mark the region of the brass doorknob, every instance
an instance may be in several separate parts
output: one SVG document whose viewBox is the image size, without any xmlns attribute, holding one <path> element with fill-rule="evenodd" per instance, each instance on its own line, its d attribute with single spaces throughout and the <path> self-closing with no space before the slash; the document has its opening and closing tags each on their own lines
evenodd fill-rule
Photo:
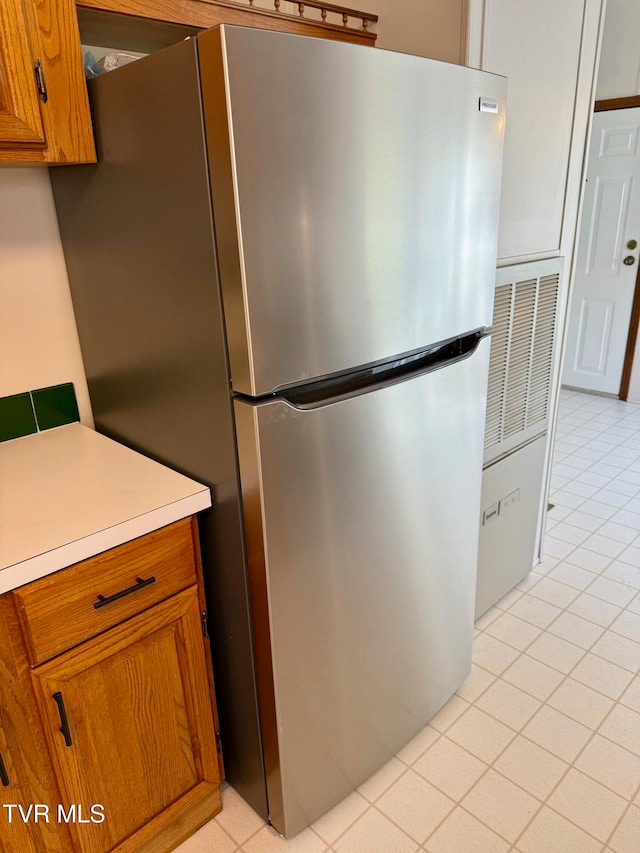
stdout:
<svg viewBox="0 0 640 853">
<path fill-rule="evenodd" d="M 635 263 L 635 259 L 633 255 L 629 255 L 624 258 L 623 263 L 628 266 L 630 266 L 634 264 Z"/>
<path fill-rule="evenodd" d="M 626 245 L 629 250 L 633 250 L 637 247 L 638 243 L 636 239 L 630 239 L 627 243 Z"/>
</svg>

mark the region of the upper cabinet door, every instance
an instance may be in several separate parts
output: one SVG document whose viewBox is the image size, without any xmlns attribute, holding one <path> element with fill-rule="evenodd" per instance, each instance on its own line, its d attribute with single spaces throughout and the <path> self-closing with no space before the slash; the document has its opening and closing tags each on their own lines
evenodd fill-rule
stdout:
<svg viewBox="0 0 640 853">
<path fill-rule="evenodd" d="M 43 164 L 95 162 L 96 158 L 75 4 L 75 0 L 0 0 L 0 163 L 39 163 Z M 40 67 L 40 85 L 47 87 L 42 96 L 36 81 L 35 63 Z"/>
<path fill-rule="evenodd" d="M 26 146 L 30 148 L 37 146 L 45 147 L 45 135 L 40 110 L 40 102 L 35 82 L 34 63 L 28 13 L 22 0 L 4 0 L 0 5 L 0 146 Z"/>
</svg>

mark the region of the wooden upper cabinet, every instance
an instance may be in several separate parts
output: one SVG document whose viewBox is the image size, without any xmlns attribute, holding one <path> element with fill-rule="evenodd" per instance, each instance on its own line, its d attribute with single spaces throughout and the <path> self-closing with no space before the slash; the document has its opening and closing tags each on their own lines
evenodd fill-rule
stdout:
<svg viewBox="0 0 640 853">
<path fill-rule="evenodd" d="M 0 30 L 2 37 L 0 44 L 0 141 L 2 145 L 8 144 L 44 148 L 45 144 L 44 130 L 40 113 L 39 99 L 35 79 L 33 55 L 27 16 L 22 0 L 5 0 L 0 5 Z"/>
<path fill-rule="evenodd" d="M 1 0 L 0 5 L 0 163 L 45 164 L 95 162 L 95 152 L 74 0 Z"/>
</svg>

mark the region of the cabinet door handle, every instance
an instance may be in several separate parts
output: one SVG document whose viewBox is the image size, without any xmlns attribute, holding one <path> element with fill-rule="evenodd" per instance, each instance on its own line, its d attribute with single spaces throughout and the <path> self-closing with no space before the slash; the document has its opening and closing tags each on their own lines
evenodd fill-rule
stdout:
<svg viewBox="0 0 640 853">
<path fill-rule="evenodd" d="M 1 754 L 0 755 L 0 783 L 5 787 L 9 786 L 10 782 L 8 774 Z"/>
<path fill-rule="evenodd" d="M 72 747 L 72 741 L 66 710 L 62 693 L 58 691 L 51 696 L 57 704 L 61 725 L 59 730 L 63 736 L 67 747 Z"/>
<path fill-rule="evenodd" d="M 100 594 L 97 595 L 98 601 L 93 604 L 94 608 L 98 609 L 137 591 L 155 582 L 156 578 L 152 576 L 146 579 L 138 577 L 135 584 L 118 592 L 106 597 Z"/>
</svg>

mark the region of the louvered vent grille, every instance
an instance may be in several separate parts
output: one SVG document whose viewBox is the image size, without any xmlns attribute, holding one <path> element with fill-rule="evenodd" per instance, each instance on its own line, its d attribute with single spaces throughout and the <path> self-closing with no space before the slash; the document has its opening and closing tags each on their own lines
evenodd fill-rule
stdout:
<svg viewBox="0 0 640 853">
<path fill-rule="evenodd" d="M 493 324 L 491 330 L 491 350 L 485 435 L 485 461 L 512 449 L 544 429 L 549 411 L 551 378 L 560 273 L 562 259 L 524 266 L 520 270 L 526 269 L 527 278 L 496 285 Z M 541 269 L 548 270 L 550 263 L 559 271 L 546 275 L 530 275 Z M 498 272 L 504 277 L 509 272 L 506 268 Z"/>
</svg>

